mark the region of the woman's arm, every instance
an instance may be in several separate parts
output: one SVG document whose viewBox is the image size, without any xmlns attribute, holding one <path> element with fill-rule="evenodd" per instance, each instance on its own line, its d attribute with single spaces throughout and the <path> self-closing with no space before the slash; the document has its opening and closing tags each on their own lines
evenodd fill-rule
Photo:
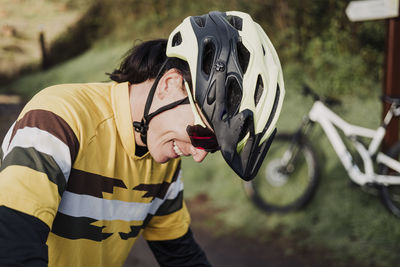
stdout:
<svg viewBox="0 0 400 267">
<path fill-rule="evenodd" d="M 48 265 L 48 249 L 46 243 L 50 228 L 40 220 L 34 217 L 9 208 L 5 206 L 0 206 L 0 266 L 20 267 L 24 266 L 41 267 Z"/>
<path fill-rule="evenodd" d="M 183 266 L 187 267 L 191 266 L 202 267 L 207 267 L 211 266 L 205 254 L 196 242 L 190 229 L 190 227 L 188 231 L 184 236 L 173 240 L 157 241 L 147 241 L 160 266 L 165 267 L 176 267 Z"/>
</svg>

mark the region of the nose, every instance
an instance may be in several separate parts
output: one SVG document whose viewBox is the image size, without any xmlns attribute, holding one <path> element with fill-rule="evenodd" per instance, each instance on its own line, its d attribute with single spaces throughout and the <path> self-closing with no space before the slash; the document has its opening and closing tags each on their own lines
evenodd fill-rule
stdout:
<svg viewBox="0 0 400 267">
<path fill-rule="evenodd" d="M 193 146 L 192 145 L 190 149 L 191 153 L 192 157 L 193 157 L 194 161 L 199 162 L 199 163 L 203 161 L 206 156 L 209 153 L 204 150 L 196 148 Z"/>
</svg>

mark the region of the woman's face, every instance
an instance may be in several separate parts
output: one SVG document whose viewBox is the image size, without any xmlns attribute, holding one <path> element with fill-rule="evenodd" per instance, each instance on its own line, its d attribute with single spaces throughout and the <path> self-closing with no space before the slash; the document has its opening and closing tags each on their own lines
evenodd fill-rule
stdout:
<svg viewBox="0 0 400 267">
<path fill-rule="evenodd" d="M 186 126 L 194 124 L 194 116 L 190 104 L 184 104 L 163 112 L 157 115 L 150 121 L 147 136 L 147 143 L 149 151 L 152 156 L 157 162 L 162 163 L 167 162 L 168 160 L 182 156 L 192 156 L 196 162 L 200 162 L 209 154 L 204 150 L 195 148 L 191 143 L 188 135 L 186 131 Z M 161 107 L 186 97 L 186 92 L 183 86 L 182 76 L 171 69 L 161 78 L 150 109 L 150 113 Z"/>
</svg>

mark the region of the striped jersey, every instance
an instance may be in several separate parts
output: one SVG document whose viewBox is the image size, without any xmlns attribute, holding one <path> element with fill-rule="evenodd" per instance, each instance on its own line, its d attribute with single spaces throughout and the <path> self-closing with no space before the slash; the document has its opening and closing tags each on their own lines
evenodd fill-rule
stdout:
<svg viewBox="0 0 400 267">
<path fill-rule="evenodd" d="M 135 145 L 130 108 L 128 83 L 68 84 L 53 86 L 40 91 L 25 107 L 6 135 L 0 150 L 0 204 L 36 217 L 48 225 L 51 229 L 47 242 L 49 249 L 49 266 L 122 266 L 135 240 L 141 234 L 148 240 L 166 240 L 179 238 L 187 232 L 190 220 L 183 198 L 183 187 L 180 170 L 180 159 L 175 159 L 163 164 L 156 163 L 148 153 L 142 156 L 135 156 Z"/>
</svg>

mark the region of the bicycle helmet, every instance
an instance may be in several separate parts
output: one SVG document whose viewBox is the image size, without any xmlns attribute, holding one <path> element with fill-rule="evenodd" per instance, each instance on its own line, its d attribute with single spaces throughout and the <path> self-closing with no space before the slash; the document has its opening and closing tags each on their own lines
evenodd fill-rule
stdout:
<svg viewBox="0 0 400 267">
<path fill-rule="evenodd" d="M 179 58 L 188 62 L 192 78 L 192 89 L 185 85 L 189 99 L 196 118 L 200 117 L 195 106 L 197 105 L 214 132 L 215 138 L 206 131 L 201 131 L 207 127 L 200 120 L 196 119 L 198 125 L 188 127 L 187 131 L 193 143 L 199 143 L 200 148 L 205 138 L 211 145 L 209 150 L 213 151 L 218 147 L 225 160 L 234 171 L 244 180 L 250 180 L 255 177 L 268 150 L 276 131 L 276 123 L 280 113 L 285 92 L 282 70 L 278 56 L 270 40 L 259 24 L 253 21 L 249 14 L 237 11 L 219 12 L 215 11 L 205 15 L 188 17 L 170 34 L 167 45 L 167 56 Z"/>
</svg>

